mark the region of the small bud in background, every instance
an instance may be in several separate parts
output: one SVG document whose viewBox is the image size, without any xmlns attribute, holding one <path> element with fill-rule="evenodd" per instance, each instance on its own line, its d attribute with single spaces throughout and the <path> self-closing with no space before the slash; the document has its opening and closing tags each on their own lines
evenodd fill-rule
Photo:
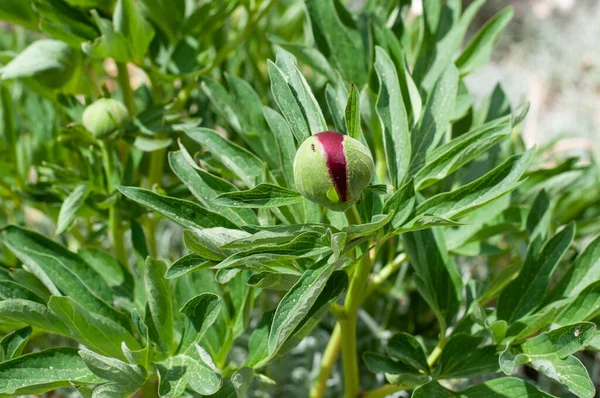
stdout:
<svg viewBox="0 0 600 398">
<path fill-rule="evenodd" d="M 357 140 L 343 134 L 332 131 L 325 131 L 312 136 L 303 142 L 297 151 L 294 162 L 294 178 L 297 190 L 306 198 L 334 211 L 344 211 L 356 203 L 362 192 L 370 182 L 374 171 L 374 164 L 369 149 Z"/>
<path fill-rule="evenodd" d="M 109 98 L 102 98 L 97 100 L 86 108 L 83 114 L 82 121 L 85 128 L 91 132 L 94 137 L 101 138 L 106 136 L 114 132 L 122 127 L 129 121 L 129 117 L 127 109 L 120 101 Z"/>
</svg>

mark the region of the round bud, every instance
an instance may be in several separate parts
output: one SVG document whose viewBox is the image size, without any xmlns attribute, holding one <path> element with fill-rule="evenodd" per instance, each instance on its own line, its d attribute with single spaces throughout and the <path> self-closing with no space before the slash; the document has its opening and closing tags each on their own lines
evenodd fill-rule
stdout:
<svg viewBox="0 0 600 398">
<path fill-rule="evenodd" d="M 299 192 L 306 198 L 334 211 L 345 211 L 359 199 L 362 192 L 370 182 L 374 171 L 374 164 L 369 149 L 357 140 L 346 135 L 332 131 L 326 131 L 311 136 L 301 144 L 296 154 L 294 162 L 294 181 Z"/>
<path fill-rule="evenodd" d="M 129 120 L 129 115 L 127 109 L 120 101 L 109 98 L 100 98 L 86 108 L 82 117 L 82 122 L 85 128 L 92 133 L 95 138 L 102 138 L 114 132 L 124 126 Z"/>
</svg>

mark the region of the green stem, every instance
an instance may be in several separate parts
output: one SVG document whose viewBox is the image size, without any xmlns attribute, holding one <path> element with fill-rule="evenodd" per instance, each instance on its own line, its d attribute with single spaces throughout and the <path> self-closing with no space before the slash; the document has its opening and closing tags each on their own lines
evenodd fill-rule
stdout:
<svg viewBox="0 0 600 398">
<path fill-rule="evenodd" d="M 389 384 L 387 384 L 371 391 L 365 392 L 362 396 L 362 398 L 384 398 L 395 392 L 406 390 L 408 389 L 408 387 Z"/>
<path fill-rule="evenodd" d="M 446 343 L 445 330 L 441 330 L 440 333 L 440 339 L 438 343 L 434 349 L 430 354 L 427 359 L 427 362 L 430 368 L 433 368 L 440 356 Z"/>
<path fill-rule="evenodd" d="M 325 352 L 322 359 L 320 367 L 320 372 L 311 389 L 310 398 L 322 398 L 324 394 L 326 383 L 330 376 L 331 372 L 339 354 L 342 339 L 341 328 L 342 326 L 339 321 L 331 335 Z M 372 283 L 368 286 L 363 295 L 359 298 L 359 302 L 357 306 L 376 290 L 379 285 L 380 285 L 395 272 L 406 259 L 406 255 L 402 253 L 395 258 L 393 262 L 387 265 L 378 272 L 373 278 Z M 347 315 L 348 301 L 344 308 L 344 315 L 347 321 Z M 347 330 L 350 326 L 346 323 Z M 348 212 L 347 217 L 352 216 Z M 347 366 L 352 366 L 349 362 Z M 357 270 L 355 277 L 359 271 Z M 379 245 L 383 244 L 380 241 Z"/>
<path fill-rule="evenodd" d="M 122 228 L 120 226 L 120 221 L 117 209 L 116 203 L 109 208 L 109 230 L 115 253 L 117 259 L 126 269 L 128 266 L 127 255 L 124 243 L 124 236 Z M 118 184 L 118 177 L 115 170 L 113 160 L 113 149 L 111 141 L 102 141 L 100 144 L 101 146 L 107 183 L 107 193 L 112 194 L 115 189 L 115 185 Z"/>
<path fill-rule="evenodd" d="M 321 363 L 319 375 L 311 388 L 309 398 L 322 398 L 326 388 L 326 383 L 327 381 L 339 354 L 341 346 L 341 329 L 339 321 L 335 326 L 323 355 Z"/>
<path fill-rule="evenodd" d="M 157 398 L 159 397 L 158 390 L 158 381 L 154 376 L 153 378 L 149 378 L 143 385 L 140 392 L 141 392 L 141 397 L 146 398 Z"/>
<path fill-rule="evenodd" d="M 117 65 L 117 73 L 118 71 L 117 79 L 122 92 L 123 102 L 127 109 L 131 118 L 132 118 L 136 115 L 135 105 L 134 94 L 131 88 L 130 82 L 130 78 L 126 63 L 118 62 Z"/>
<path fill-rule="evenodd" d="M 345 398 L 356 398 L 360 392 L 356 340 L 357 315 L 360 304 L 372 265 L 371 259 L 368 253 L 364 253 L 362 259 L 358 264 L 351 281 L 344 306 L 347 315 L 346 319 L 340 321 L 342 345 L 342 359 L 344 376 L 345 394 Z"/>
</svg>

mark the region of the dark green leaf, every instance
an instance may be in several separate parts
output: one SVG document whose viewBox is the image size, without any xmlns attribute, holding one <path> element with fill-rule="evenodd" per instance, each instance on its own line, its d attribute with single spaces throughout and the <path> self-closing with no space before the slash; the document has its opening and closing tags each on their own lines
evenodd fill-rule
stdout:
<svg viewBox="0 0 600 398">
<path fill-rule="evenodd" d="M 397 359 L 418 370 L 429 372 L 429 366 L 422 346 L 412 335 L 405 333 L 400 333 L 393 336 L 389 341 L 386 348 L 387 353 L 392 357 Z"/>
<path fill-rule="evenodd" d="M 575 230 L 574 225 L 571 224 L 553 237 L 542 249 L 539 255 L 530 249 L 529 253 L 517 278 L 510 283 L 502 292 L 499 297 L 497 306 L 498 318 L 511 323 L 528 314 L 536 308 L 542 301 L 548 287 L 551 275 L 573 240 Z"/>
<path fill-rule="evenodd" d="M 27 327 L 11 332 L 5 335 L 0 341 L 0 346 L 3 357 L 0 362 L 10 360 L 16 357 L 20 356 L 29 339 L 31 335 L 32 330 L 31 326 L 27 326 Z"/>
<path fill-rule="evenodd" d="M 512 8 L 506 8 L 491 19 L 480 29 L 463 51 L 456 61 L 456 64 L 462 76 L 472 73 L 484 65 L 488 63 L 494 46 L 499 36 L 513 17 L 514 11 Z"/>
<path fill-rule="evenodd" d="M 191 299 L 181 308 L 180 312 L 184 313 L 188 321 L 180 345 L 180 351 L 184 351 L 191 344 L 195 342 L 199 342 L 208 328 L 214 323 L 221 310 L 221 301 L 220 297 L 212 293 L 204 293 L 196 296 Z"/>
</svg>

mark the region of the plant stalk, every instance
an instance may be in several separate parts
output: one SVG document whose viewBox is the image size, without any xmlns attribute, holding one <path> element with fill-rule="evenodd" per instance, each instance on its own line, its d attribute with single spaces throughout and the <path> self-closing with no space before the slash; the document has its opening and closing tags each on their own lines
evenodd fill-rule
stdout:
<svg viewBox="0 0 600 398">
<path fill-rule="evenodd" d="M 310 391 L 309 398 L 319 398 L 323 397 L 326 387 L 326 383 L 335 364 L 341 348 L 341 327 L 338 321 L 331 335 L 321 361 L 320 372 Z"/>
<path fill-rule="evenodd" d="M 339 319 L 341 334 L 342 359 L 344 378 L 344 393 L 346 398 L 356 398 L 360 391 L 359 373 L 358 368 L 356 339 L 357 319 L 357 315 L 364 291 L 372 266 L 372 261 L 368 252 L 365 252 L 357 266 L 350 283 L 345 302 L 344 307 L 346 315 L 346 319 Z M 345 213 L 350 224 L 361 224 L 361 218 L 355 205 Z"/>
<path fill-rule="evenodd" d="M 134 94 L 130 84 L 130 76 L 127 67 L 126 63 L 121 62 L 117 62 L 117 77 L 118 83 L 121 89 L 124 104 L 128 111 L 130 118 L 134 117 L 136 113 L 135 106 Z"/>
<path fill-rule="evenodd" d="M 123 231 L 120 226 L 120 222 L 117 209 L 116 203 L 109 208 L 109 230 L 115 253 L 117 259 L 126 269 L 128 266 L 128 262 L 127 255 L 124 243 L 124 236 Z M 115 186 L 118 182 L 118 175 L 116 177 L 113 159 L 113 147 L 111 141 L 103 141 L 99 144 L 101 145 L 102 154 L 106 176 L 107 184 L 107 193 L 112 194 L 115 190 Z"/>
<path fill-rule="evenodd" d="M 409 388 L 408 387 L 389 384 L 387 384 L 371 391 L 365 392 L 362 396 L 362 398 L 384 398 L 391 394 L 395 392 L 406 390 Z"/>
</svg>

